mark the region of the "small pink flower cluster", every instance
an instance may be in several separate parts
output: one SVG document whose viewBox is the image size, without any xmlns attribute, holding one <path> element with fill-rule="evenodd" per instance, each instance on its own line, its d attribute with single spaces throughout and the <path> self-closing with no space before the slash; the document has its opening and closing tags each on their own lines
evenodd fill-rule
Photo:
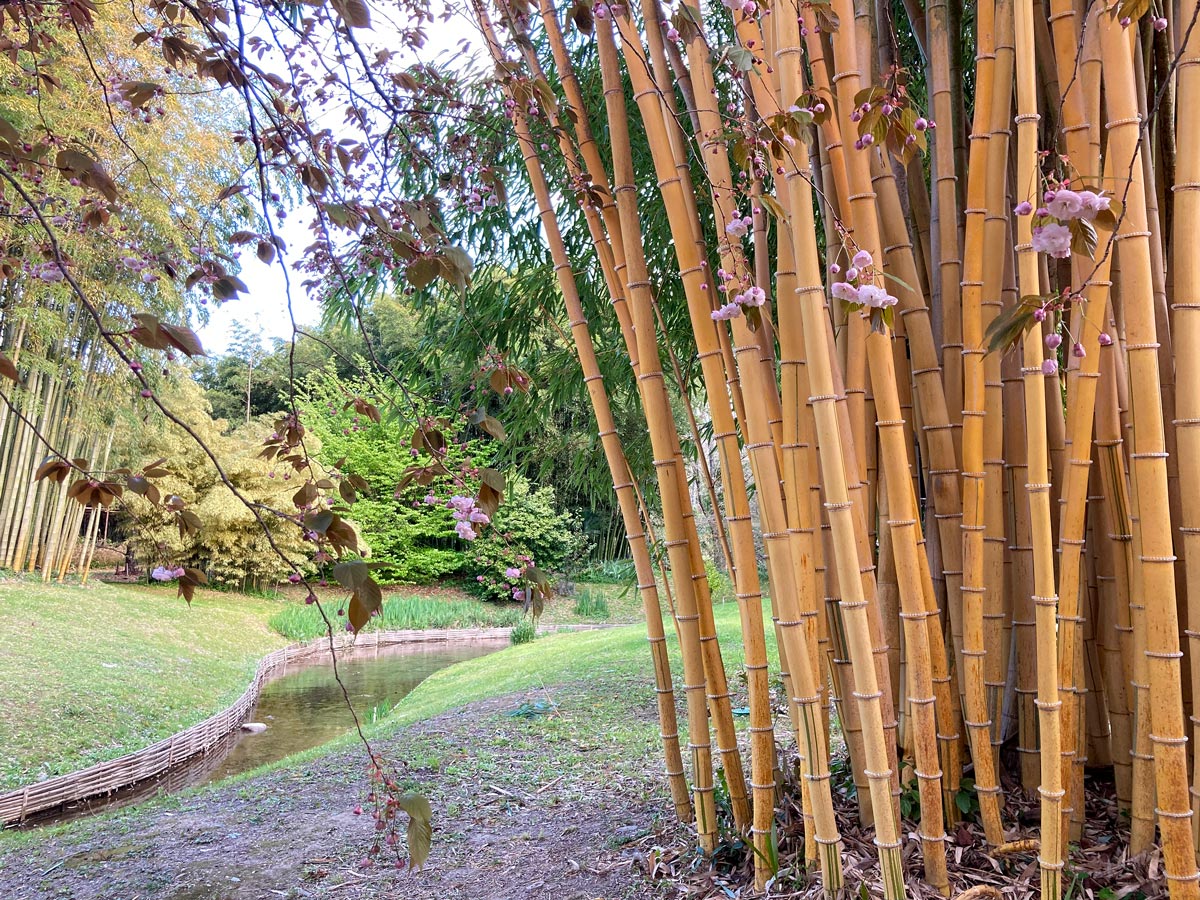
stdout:
<svg viewBox="0 0 1200 900">
<path fill-rule="evenodd" d="M 741 216 L 740 213 L 735 212 L 733 220 L 726 227 L 726 233 L 732 237 L 739 238 L 744 237 L 749 231 L 753 225 L 753 219 L 751 215 Z"/>
<path fill-rule="evenodd" d="M 1093 221 L 1100 212 L 1110 209 L 1111 198 L 1089 190 L 1077 191 L 1063 188 L 1046 192 L 1043 197 L 1044 206 L 1037 209 L 1035 215 L 1037 222 L 1033 228 L 1032 245 L 1035 252 L 1046 253 L 1055 258 L 1064 259 L 1070 257 L 1072 237 L 1070 227 L 1064 223 L 1074 219 Z M 1013 210 L 1019 215 L 1027 215 L 1032 205 L 1028 201 L 1024 201 Z"/>
<path fill-rule="evenodd" d="M 173 569 L 169 569 L 163 566 L 158 566 L 152 571 L 151 576 L 155 581 L 165 582 L 174 580 L 184 575 L 185 571 L 181 566 Z"/>
<path fill-rule="evenodd" d="M 832 283 L 831 292 L 833 297 L 848 304 L 866 306 L 878 309 L 884 309 L 897 305 L 897 298 L 873 283 L 873 258 L 867 250 L 859 250 L 853 257 L 851 267 L 845 271 L 845 280 Z M 834 264 L 829 267 L 832 274 L 838 274 L 841 268 Z"/>
<path fill-rule="evenodd" d="M 455 530 L 458 536 L 466 541 L 474 540 L 478 535 L 476 527 L 489 524 L 491 519 L 485 512 L 477 507 L 475 497 L 456 495 L 445 502 L 446 507 L 451 509 L 453 517 L 456 521 Z M 424 499 L 425 505 L 436 505 L 438 501 L 435 495 L 431 492 Z"/>
<path fill-rule="evenodd" d="M 718 270 L 718 275 L 722 280 L 722 286 L 731 300 L 710 314 L 715 321 L 723 321 L 735 318 L 742 314 L 743 307 L 761 307 L 766 303 L 767 295 L 764 289 L 756 285 L 751 285 L 743 291 L 734 293 L 736 289 L 733 276 L 723 270 Z"/>
</svg>

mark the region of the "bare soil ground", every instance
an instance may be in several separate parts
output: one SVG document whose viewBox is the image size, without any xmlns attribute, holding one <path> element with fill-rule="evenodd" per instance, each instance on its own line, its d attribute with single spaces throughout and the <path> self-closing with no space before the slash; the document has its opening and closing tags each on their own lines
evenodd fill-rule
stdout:
<svg viewBox="0 0 1200 900">
<path fill-rule="evenodd" d="M 585 701 L 587 692 L 555 691 L 551 713 L 525 718 L 508 715 L 522 703 L 541 701 L 550 694 L 508 696 L 479 703 L 410 727 L 376 748 L 390 759 L 405 762 L 404 779 L 427 792 L 435 812 L 433 850 L 423 872 L 360 865 L 371 840 L 372 817 L 354 812 L 368 791 L 364 751 L 359 747 L 245 781 L 79 823 L 45 840 L 0 845 L 0 896 L 12 900 L 258 900 L 262 898 L 404 898 L 408 900 L 515 900 L 520 897 L 583 900 L 661 897 L 664 889 L 644 878 L 644 854 L 635 845 L 670 838 L 659 826 L 671 821 L 652 756 L 622 760 L 557 711 Z"/>
</svg>

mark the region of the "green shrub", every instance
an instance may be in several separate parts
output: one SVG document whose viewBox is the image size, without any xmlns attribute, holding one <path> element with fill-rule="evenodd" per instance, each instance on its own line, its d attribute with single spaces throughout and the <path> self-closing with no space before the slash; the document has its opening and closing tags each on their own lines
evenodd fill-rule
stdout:
<svg viewBox="0 0 1200 900">
<path fill-rule="evenodd" d="M 522 610 L 512 605 L 504 607 L 467 600 L 445 600 L 436 598 L 395 596 L 385 599 L 381 614 L 371 619 L 365 629 L 369 631 L 410 630 L 449 628 L 483 628 L 516 626 L 522 619 Z M 296 641 L 309 641 L 326 634 L 326 627 L 317 607 L 297 603 L 288 605 L 271 616 L 269 623 L 271 628 L 288 639 Z M 326 612 L 335 623 L 335 630 L 343 629 L 345 619 L 337 616 L 337 608 L 327 602 L 323 605 Z"/>
<path fill-rule="evenodd" d="M 469 576 L 468 589 L 485 600 L 512 601 L 514 588 L 521 586 L 518 581 L 506 575 L 506 570 L 532 564 L 547 574 L 556 571 L 582 540 L 572 516 L 556 509 L 554 489 L 547 487 L 535 489 L 522 477 L 511 478 L 504 499 L 490 527 L 468 546 L 464 571 Z"/>
<path fill-rule="evenodd" d="M 510 636 L 510 640 L 513 645 L 517 645 L 531 642 L 536 639 L 536 628 L 531 620 L 525 619 L 513 627 Z"/>
<path fill-rule="evenodd" d="M 727 573 L 719 571 L 711 560 L 705 559 L 706 573 L 710 588 L 711 595 L 714 602 L 727 602 L 735 599 L 732 581 Z"/>
<path fill-rule="evenodd" d="M 574 609 L 576 615 L 587 619 L 609 619 L 611 614 L 605 597 L 599 592 L 586 586 L 580 590 Z"/>
<path fill-rule="evenodd" d="M 549 487 L 535 490 L 521 477 L 510 477 L 504 499 L 492 525 L 471 543 L 457 537 L 451 512 L 443 503 L 425 503 L 427 494 L 442 499 L 465 490 L 450 477 L 441 477 L 426 487 L 413 482 L 397 493 L 397 487 L 414 458 L 408 450 L 413 425 L 386 418 L 379 424 L 344 407 L 346 394 L 371 397 L 383 392 L 367 381 L 340 380 L 332 369 L 311 375 L 306 385 L 307 420 L 320 439 L 322 462 L 366 479 L 371 491 L 351 507 L 347 516 L 358 526 L 371 554 L 375 579 L 386 584 L 427 584 L 452 575 L 466 576 L 473 591 L 485 599 L 512 601 L 513 582 L 504 575 L 506 569 L 526 564 L 517 557 L 528 557 L 542 570 L 550 573 L 584 545 L 575 519 L 557 510 L 554 492 Z M 443 463 L 451 473 L 481 463 L 488 453 L 486 442 L 449 440 Z"/>
</svg>

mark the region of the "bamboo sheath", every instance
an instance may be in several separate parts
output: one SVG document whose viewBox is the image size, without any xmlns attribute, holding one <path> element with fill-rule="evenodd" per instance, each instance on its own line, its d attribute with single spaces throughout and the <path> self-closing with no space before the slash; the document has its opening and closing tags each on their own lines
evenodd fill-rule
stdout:
<svg viewBox="0 0 1200 900">
<path fill-rule="evenodd" d="M 623 519 L 645 614 L 655 677 L 661 739 L 672 798 L 679 820 L 686 822 L 692 820 L 692 809 L 679 745 L 674 696 L 658 592 L 632 478 L 614 422 L 585 316 L 552 204 L 550 193 L 524 113 L 518 104 L 514 109 L 513 122 L 550 250 L 569 319 L 577 358 L 581 367 Z M 498 62 L 504 57 L 486 16 L 480 12 L 480 19 L 491 50 Z"/>
<path fill-rule="evenodd" d="M 1128 173 L 1124 210 L 1116 239 L 1120 241 L 1121 293 L 1131 393 L 1134 447 L 1130 457 L 1136 500 L 1135 546 L 1139 559 L 1146 617 L 1145 641 L 1157 802 L 1157 817 L 1162 839 L 1164 863 L 1172 897 L 1200 897 L 1200 881 L 1191 824 L 1181 682 L 1178 620 L 1175 602 L 1175 577 L 1167 485 L 1164 433 L 1159 382 L 1158 340 L 1150 272 L 1151 258 L 1146 225 L 1146 200 L 1139 155 L 1139 121 L 1130 37 L 1112 17 L 1100 17 L 1101 44 L 1107 72 L 1105 99 L 1112 171 L 1121 179 Z"/>
</svg>

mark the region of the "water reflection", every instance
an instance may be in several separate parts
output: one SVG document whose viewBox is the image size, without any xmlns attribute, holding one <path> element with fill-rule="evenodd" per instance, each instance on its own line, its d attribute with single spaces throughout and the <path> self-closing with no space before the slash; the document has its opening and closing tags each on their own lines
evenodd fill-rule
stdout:
<svg viewBox="0 0 1200 900">
<path fill-rule="evenodd" d="M 154 796 L 214 782 L 325 743 L 354 728 L 341 686 L 336 681 L 327 651 L 292 662 L 280 676 L 263 687 L 258 703 L 247 720 L 268 725 L 263 733 L 234 732 L 208 750 L 155 777 L 109 794 L 86 799 L 37 813 L 23 823 L 23 828 L 77 819 L 95 812 L 131 805 Z M 360 719 L 366 723 L 381 718 L 428 676 L 455 663 L 485 655 L 509 645 L 507 640 L 435 642 L 360 648 L 339 653 L 337 671 Z"/>
</svg>

